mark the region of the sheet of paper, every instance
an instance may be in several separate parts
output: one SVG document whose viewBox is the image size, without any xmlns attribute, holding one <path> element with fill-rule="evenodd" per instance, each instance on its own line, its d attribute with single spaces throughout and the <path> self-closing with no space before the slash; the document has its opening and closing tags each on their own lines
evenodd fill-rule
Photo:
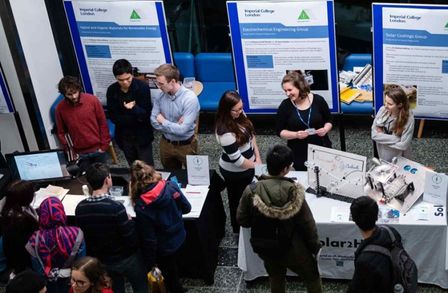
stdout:
<svg viewBox="0 0 448 293">
<path fill-rule="evenodd" d="M 187 162 L 187 168 L 188 184 L 197 185 L 210 185 L 210 180 L 209 165 L 208 156 L 202 156 L 194 155 L 196 156 L 188 155 L 186 156 Z"/>
<path fill-rule="evenodd" d="M 330 221 L 333 222 L 349 222 L 349 217 L 350 213 L 348 209 L 345 207 L 341 207 L 333 206 L 331 209 L 331 216 Z"/>
<path fill-rule="evenodd" d="M 191 209 L 190 213 L 183 215 L 183 218 L 199 218 L 200 215 L 208 192 L 208 187 L 206 186 L 198 186 L 186 185 L 188 186 L 184 189 L 181 190 L 191 205 Z"/>
<path fill-rule="evenodd" d="M 157 171 L 161 174 L 162 178 L 162 179 L 167 180 L 168 180 L 169 177 L 171 173 L 169 172 Z"/>
<path fill-rule="evenodd" d="M 40 188 L 37 192 L 36 190 L 34 198 L 31 204 L 31 206 L 35 209 L 39 208 L 40 204 L 46 199 L 49 197 L 53 196 L 57 197 L 62 201 L 64 197 L 69 191 L 70 190 L 57 186 L 49 185 L 45 188 Z"/>
<path fill-rule="evenodd" d="M 65 212 L 67 216 L 74 216 L 75 214 L 76 207 L 79 203 L 80 202 L 85 199 L 89 197 L 88 196 L 80 195 L 76 195 L 66 194 L 62 201 L 64 206 Z"/>
</svg>

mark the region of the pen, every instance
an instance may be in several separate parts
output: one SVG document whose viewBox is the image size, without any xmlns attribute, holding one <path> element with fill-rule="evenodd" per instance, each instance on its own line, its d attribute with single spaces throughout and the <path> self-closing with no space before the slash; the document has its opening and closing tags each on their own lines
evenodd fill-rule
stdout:
<svg viewBox="0 0 448 293">
<path fill-rule="evenodd" d="M 201 194 L 201 192 L 185 192 L 188 194 Z"/>
</svg>

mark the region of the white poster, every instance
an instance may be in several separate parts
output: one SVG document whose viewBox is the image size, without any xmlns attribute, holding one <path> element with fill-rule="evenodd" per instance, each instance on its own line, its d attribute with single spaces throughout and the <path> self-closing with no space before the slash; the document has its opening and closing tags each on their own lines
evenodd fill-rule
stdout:
<svg viewBox="0 0 448 293">
<path fill-rule="evenodd" d="M 171 63 L 171 55 L 165 21 L 163 1 L 98 1 L 66 0 L 64 3 L 85 89 L 99 97 L 104 105 L 106 101 L 106 92 L 109 85 L 115 81 L 112 71 L 112 66 L 115 61 L 122 58 L 129 60 L 133 66 L 138 68 L 140 73 L 152 73 L 157 66 L 166 63 Z"/>
<path fill-rule="evenodd" d="M 287 72 L 300 70 L 306 77 L 313 93 L 319 94 L 324 97 L 332 111 L 338 111 L 337 92 L 333 12 L 333 1 L 270 2 L 246 1 L 228 1 L 227 5 L 232 41 L 238 88 L 241 95 L 246 101 L 245 110 L 276 110 L 281 101 L 286 98 L 281 86 L 281 80 Z"/>
<path fill-rule="evenodd" d="M 448 118 L 448 100 L 446 96 L 448 89 L 448 7 L 440 5 L 425 5 L 373 4 L 374 46 L 375 90 L 375 106 L 377 110 L 383 105 L 383 90 L 390 84 L 400 84 L 407 94 L 415 116 L 426 118 L 444 119 Z"/>
</svg>

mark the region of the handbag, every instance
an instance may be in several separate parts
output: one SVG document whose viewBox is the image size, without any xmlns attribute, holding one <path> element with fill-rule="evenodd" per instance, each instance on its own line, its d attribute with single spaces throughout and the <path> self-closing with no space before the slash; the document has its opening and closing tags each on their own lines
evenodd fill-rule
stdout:
<svg viewBox="0 0 448 293">
<path fill-rule="evenodd" d="M 148 271 L 147 277 L 148 283 L 150 290 L 151 293 L 167 293 L 166 288 L 164 282 L 164 278 L 161 271 L 158 267 L 154 267 L 149 273 Z"/>
</svg>

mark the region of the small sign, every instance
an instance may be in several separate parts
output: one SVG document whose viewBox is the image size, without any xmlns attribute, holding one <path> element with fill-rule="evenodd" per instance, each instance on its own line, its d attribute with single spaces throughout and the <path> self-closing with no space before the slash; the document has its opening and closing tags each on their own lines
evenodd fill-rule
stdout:
<svg viewBox="0 0 448 293">
<path fill-rule="evenodd" d="M 208 156 L 198 155 L 186 155 L 187 162 L 187 166 L 188 184 L 193 185 L 206 185 L 206 186 L 210 185 L 210 181 L 209 166 Z"/>
<path fill-rule="evenodd" d="M 426 173 L 424 193 L 424 201 L 436 204 L 442 205 L 446 205 L 447 203 L 448 180 L 448 176 L 442 173 L 438 173 L 430 171 L 427 171 Z"/>
<path fill-rule="evenodd" d="M 266 164 L 255 164 L 255 176 L 266 175 L 268 175 L 267 166 Z"/>
</svg>

